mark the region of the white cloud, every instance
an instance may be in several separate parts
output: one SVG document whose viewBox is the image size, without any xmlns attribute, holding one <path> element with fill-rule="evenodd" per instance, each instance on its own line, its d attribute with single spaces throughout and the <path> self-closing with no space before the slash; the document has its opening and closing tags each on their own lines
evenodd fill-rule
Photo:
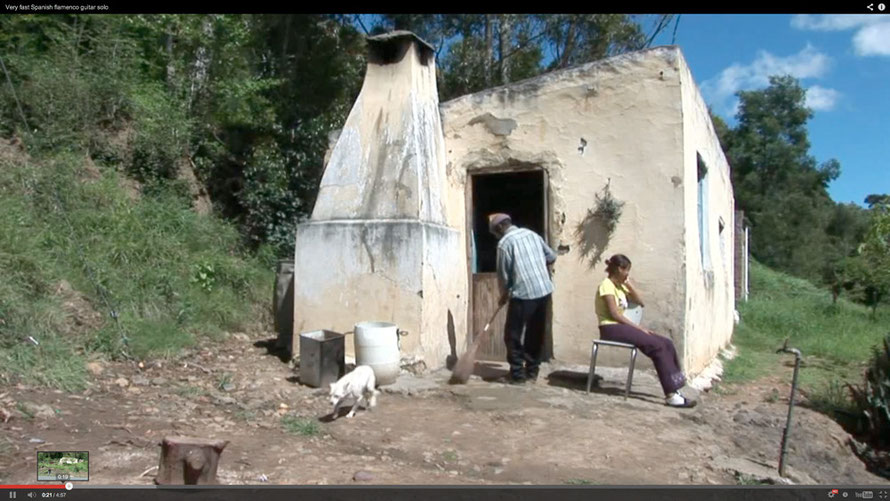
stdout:
<svg viewBox="0 0 890 501">
<path fill-rule="evenodd" d="M 878 55 L 883 56 L 890 56 L 890 22 L 883 22 L 864 27 L 855 34 L 853 41 L 854 49 L 857 55 L 864 56 Z"/>
<path fill-rule="evenodd" d="M 814 111 L 828 111 L 833 109 L 841 95 L 837 90 L 814 85 L 807 90 L 806 95 L 806 105 Z"/>
<path fill-rule="evenodd" d="M 857 30 L 853 38 L 853 47 L 856 54 L 860 56 L 890 56 L 890 23 L 885 16 L 881 15 L 862 14 L 860 15 L 798 15 L 792 16 L 791 27 L 802 30 L 825 31 L 834 31 Z"/>
<path fill-rule="evenodd" d="M 807 78 L 818 78 L 824 75 L 830 67 L 831 58 L 808 44 L 799 53 L 783 57 L 774 55 L 766 51 L 759 51 L 754 61 L 747 65 L 736 63 L 725 69 L 716 77 L 703 82 L 701 88 L 706 100 L 715 106 L 716 110 L 731 113 L 734 103 L 729 101 L 738 90 L 754 89 L 768 86 L 770 76 L 777 75 L 790 75 L 798 79 Z"/>
<path fill-rule="evenodd" d="M 882 16 L 866 14 L 850 15 L 811 15 L 806 14 L 792 16 L 791 27 L 802 30 L 825 31 L 842 31 L 881 22 Z"/>
</svg>

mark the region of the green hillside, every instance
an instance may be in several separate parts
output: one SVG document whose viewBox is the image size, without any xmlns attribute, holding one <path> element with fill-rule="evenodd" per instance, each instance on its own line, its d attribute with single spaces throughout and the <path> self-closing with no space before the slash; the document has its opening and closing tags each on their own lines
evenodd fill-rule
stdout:
<svg viewBox="0 0 890 501">
<path fill-rule="evenodd" d="M 268 324 L 272 273 L 272 257 L 262 258 L 243 250 L 237 229 L 213 216 L 201 216 L 191 209 L 188 195 L 169 187 L 141 191 L 112 168 L 99 169 L 83 155 L 61 154 L 36 159 L 4 141 L 0 148 L 0 268 L 0 384 L 22 382 L 69 390 L 81 389 L 85 382 L 85 361 L 95 357 L 148 357 L 174 353 L 199 338 Z"/>
<path fill-rule="evenodd" d="M 851 302 L 842 297 L 834 304 L 831 294 L 807 281 L 774 271 L 754 261 L 750 269 L 750 300 L 737 304 L 742 320 L 736 331 L 733 342 L 740 354 L 727 365 L 724 381 L 729 382 L 750 381 L 769 374 L 793 360 L 791 355 L 775 353 L 787 337 L 790 347 L 798 348 L 804 357 L 800 378 L 801 388 L 813 404 L 820 406 L 846 408 L 847 391 L 842 387 L 843 383 L 861 384 L 864 369 L 873 355 L 873 349 L 881 344 L 882 337 L 890 331 L 890 315 L 885 308 L 878 308 L 875 320 L 871 319 L 869 309 L 860 304 Z"/>
</svg>

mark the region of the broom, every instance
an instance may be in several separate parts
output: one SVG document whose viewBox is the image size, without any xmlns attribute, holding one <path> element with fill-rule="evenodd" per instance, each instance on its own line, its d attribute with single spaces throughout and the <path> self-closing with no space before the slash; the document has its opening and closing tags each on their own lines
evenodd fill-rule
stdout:
<svg viewBox="0 0 890 501">
<path fill-rule="evenodd" d="M 485 333 L 489 330 L 491 324 L 506 302 L 498 307 L 479 335 L 477 335 L 472 344 L 468 349 L 457 361 L 452 371 L 451 377 L 449 381 L 450 384 L 465 384 L 469 379 L 474 369 L 476 354 L 484 338 Z"/>
</svg>

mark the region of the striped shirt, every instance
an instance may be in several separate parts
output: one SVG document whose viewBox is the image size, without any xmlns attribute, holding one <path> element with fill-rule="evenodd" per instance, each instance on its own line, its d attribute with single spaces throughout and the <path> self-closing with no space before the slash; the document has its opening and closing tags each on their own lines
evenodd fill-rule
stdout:
<svg viewBox="0 0 890 501">
<path fill-rule="evenodd" d="M 553 285 L 546 264 L 556 261 L 556 255 L 538 234 L 528 229 L 512 226 L 500 240 L 498 244 L 497 261 L 497 271 L 499 283 L 502 289 L 510 290 L 512 298 L 528 300 L 541 298 L 553 292 Z"/>
</svg>

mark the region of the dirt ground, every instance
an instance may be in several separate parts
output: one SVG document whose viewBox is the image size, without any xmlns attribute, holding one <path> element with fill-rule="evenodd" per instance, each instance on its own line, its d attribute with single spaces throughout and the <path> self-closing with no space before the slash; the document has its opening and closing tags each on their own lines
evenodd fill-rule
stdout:
<svg viewBox="0 0 890 501">
<path fill-rule="evenodd" d="M 331 420 L 327 392 L 301 385 L 291 368 L 267 349 L 268 333 L 254 338 L 240 332 L 219 343 L 200 346 L 174 360 L 145 361 L 142 368 L 131 362 L 90 362 L 91 386 L 81 394 L 39 390 L 23 385 L 0 388 L 0 407 L 10 419 L 0 423 L 0 483 L 33 483 L 36 479 L 36 450 L 89 450 L 91 484 L 152 484 L 157 473 L 160 439 L 171 434 L 230 440 L 221 457 L 217 478 L 224 484 L 727 484 L 785 481 L 775 474 L 787 409 L 790 375 L 758 381 L 730 394 L 703 393 L 695 409 L 675 409 L 664 406 L 654 373 L 637 369 L 630 399 L 623 399 L 624 369 L 597 368 L 604 379 L 589 395 L 585 393 L 586 366 L 545 366 L 538 383 L 514 387 L 490 380 L 504 373 L 499 364 L 479 364 L 478 373 L 467 385 L 447 386 L 448 370 L 438 370 L 418 376 L 405 372 L 394 385 L 384 387 L 374 412 L 359 411 L 355 418 Z M 790 482 L 801 484 L 887 484 L 887 479 L 870 474 L 851 451 L 846 432 L 829 417 L 797 406 L 787 460 Z M 303 433 L 286 425 L 300 419 L 304 424 Z"/>
</svg>

